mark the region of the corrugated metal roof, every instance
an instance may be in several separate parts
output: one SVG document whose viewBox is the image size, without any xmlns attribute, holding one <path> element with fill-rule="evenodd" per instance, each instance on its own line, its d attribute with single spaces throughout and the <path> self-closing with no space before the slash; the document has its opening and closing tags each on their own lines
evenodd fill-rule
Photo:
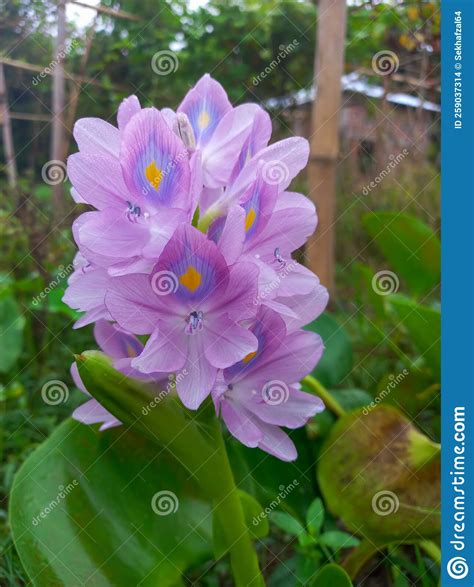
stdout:
<svg viewBox="0 0 474 587">
<path fill-rule="evenodd" d="M 367 79 L 356 72 L 345 75 L 341 78 L 341 84 L 344 92 L 350 92 L 362 94 L 371 98 L 380 99 L 384 94 L 384 89 L 380 86 L 368 83 Z M 429 101 L 423 101 L 419 98 L 410 94 L 402 93 L 391 93 L 387 93 L 387 101 L 391 103 L 416 109 L 421 106 L 424 110 L 435 112 L 440 112 L 440 105 Z M 315 96 L 314 88 L 307 90 L 301 90 L 289 96 L 278 98 L 271 98 L 266 103 L 269 108 L 276 108 L 296 106 L 308 103 L 313 101 Z"/>
</svg>

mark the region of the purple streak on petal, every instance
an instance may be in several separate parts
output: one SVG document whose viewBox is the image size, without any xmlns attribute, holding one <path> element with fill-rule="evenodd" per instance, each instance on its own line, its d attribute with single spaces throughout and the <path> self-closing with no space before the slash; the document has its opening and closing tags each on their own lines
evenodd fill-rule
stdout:
<svg viewBox="0 0 474 587">
<path fill-rule="evenodd" d="M 210 77 L 209 74 L 205 74 L 187 94 L 178 109 L 178 112 L 183 112 L 188 116 L 194 131 L 197 146 L 202 147 L 207 143 L 213 134 L 219 122 L 223 117 L 232 107 L 222 86 L 215 80 Z"/>
<path fill-rule="evenodd" d="M 158 209 L 162 206 L 167 206 L 185 208 L 190 206 L 189 195 L 190 174 L 189 163 L 189 156 L 182 142 L 170 129 L 159 111 L 152 108 L 148 108 L 135 115 L 125 129 L 121 145 L 120 159 L 124 180 L 133 196 L 132 204 L 152 209 Z"/>
<path fill-rule="evenodd" d="M 229 277 L 227 266 L 224 258 L 218 250 L 216 245 L 202 233 L 192 226 L 182 224 L 176 231 L 164 249 L 153 271 L 151 278 L 152 283 L 167 272 L 174 280 L 173 292 L 166 296 L 167 300 L 178 300 L 182 302 L 186 302 L 191 310 L 203 310 L 205 302 L 224 291 L 227 285 Z M 200 302 L 200 307 L 190 307 Z"/>
<path fill-rule="evenodd" d="M 245 210 L 240 206 L 236 205 L 231 207 L 228 213 L 227 217 L 221 217 L 212 223 L 208 230 L 208 237 L 217 244 L 219 249 L 225 258 L 228 265 L 231 265 L 237 261 L 243 249 L 243 245 L 245 240 Z"/>
<path fill-rule="evenodd" d="M 266 183 L 262 175 L 261 168 L 257 173 L 257 177 L 250 185 L 243 195 L 239 198 L 239 204 L 245 209 L 246 215 L 245 222 L 246 240 L 250 241 L 262 231 L 269 221 L 277 200 L 278 192 L 278 186 Z"/>
<path fill-rule="evenodd" d="M 231 175 L 230 181 L 233 182 L 248 161 L 258 152 L 262 150 L 267 146 L 271 136 L 272 129 L 270 116 L 263 109 L 259 108 L 253 120 L 253 124 L 249 135 L 242 148 L 238 159 L 235 165 Z"/>
</svg>

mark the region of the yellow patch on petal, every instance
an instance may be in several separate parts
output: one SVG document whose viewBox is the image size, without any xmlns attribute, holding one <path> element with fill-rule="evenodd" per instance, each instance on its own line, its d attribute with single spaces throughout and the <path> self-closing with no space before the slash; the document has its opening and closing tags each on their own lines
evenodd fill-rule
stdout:
<svg viewBox="0 0 474 587">
<path fill-rule="evenodd" d="M 163 178 L 163 172 L 156 165 L 154 159 L 145 169 L 145 175 L 151 186 L 157 191 Z"/>
<path fill-rule="evenodd" d="M 256 217 L 256 213 L 254 209 L 250 207 L 250 209 L 247 213 L 245 220 L 245 230 L 248 232 L 253 225 L 255 221 Z"/>
<path fill-rule="evenodd" d="M 249 362 L 256 356 L 257 352 L 257 351 L 253 352 L 252 352 L 245 356 L 242 360 L 243 363 L 246 364 Z"/>
<path fill-rule="evenodd" d="M 180 283 L 189 290 L 193 292 L 201 285 L 202 276 L 194 267 L 190 265 L 187 270 L 179 279 Z"/>
<path fill-rule="evenodd" d="M 203 130 L 208 126 L 210 121 L 210 117 L 207 111 L 203 110 L 199 115 L 198 120 L 198 127 L 202 130 Z"/>
<path fill-rule="evenodd" d="M 127 344 L 127 356 L 130 357 L 135 357 L 137 356 L 137 352 L 135 348 L 134 348 L 129 344 Z"/>
</svg>

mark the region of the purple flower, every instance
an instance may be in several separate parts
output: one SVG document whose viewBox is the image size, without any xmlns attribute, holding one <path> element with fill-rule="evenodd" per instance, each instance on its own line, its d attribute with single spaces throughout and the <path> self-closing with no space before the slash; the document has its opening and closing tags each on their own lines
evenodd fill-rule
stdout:
<svg viewBox="0 0 474 587">
<path fill-rule="evenodd" d="M 216 245 L 191 225 L 182 225 L 177 229 L 160 256 L 151 276 L 140 274 L 111 278 L 106 296 L 106 305 L 112 317 L 126 330 L 139 334 L 151 334 L 141 355 L 132 361 L 132 366 L 145 374 L 155 371 L 174 372 L 186 369 L 187 374 L 177 385 L 178 394 L 187 408 L 196 409 L 210 392 L 215 381 L 217 370 L 230 366 L 257 348 L 257 338 L 240 323 L 255 314 L 254 298 L 257 292 L 257 269 L 251 264 L 237 263 L 229 267 Z"/>
<path fill-rule="evenodd" d="M 77 122 L 73 131 L 80 151 L 67 160 L 73 199 L 95 208 L 78 216 L 72 230 L 80 251 L 63 300 L 73 308 L 84 313 L 75 327 L 96 322 L 95 333 L 99 347 L 113 358 L 115 367 L 128 376 L 157 383 L 170 377 L 184 406 L 195 411 L 210 394 L 219 413 L 231 433 L 247 446 L 258 447 L 286 461 L 296 458 L 295 446 L 281 427 L 297 429 L 324 407 L 319 399 L 301 391 L 299 381 L 312 371 L 324 348 L 318 335 L 300 329 L 325 309 L 329 296 L 315 275 L 291 257 L 317 228 L 316 208 L 306 196 L 288 190 L 292 180 L 305 166 L 310 152 L 307 140 L 295 136 L 270 145 L 271 119 L 256 103 L 232 107 L 223 87 L 206 73 L 186 95 L 176 112 L 169 109 L 142 108 L 135 95 L 123 100 L 118 111 L 118 128 L 100 119 L 85 118 Z M 120 423 L 92 398 L 73 414 L 84 423 L 102 423 L 101 430 Z M 87 394 L 78 377 L 77 367 L 71 368 L 77 385 Z M 143 345 L 134 335 L 148 336 Z"/>
<path fill-rule="evenodd" d="M 323 351 L 323 345 L 319 336 L 311 332 L 301 331 L 287 334 L 284 322 L 280 316 L 271 310 L 261 309 L 251 330 L 258 340 L 258 349 L 231 367 L 222 372 L 212 393 L 216 408 L 221 414 L 230 432 L 245 445 L 251 447 L 258 447 L 283 460 L 294 460 L 297 455 L 293 442 L 279 427 L 283 426 L 289 428 L 297 428 L 302 426 L 313 416 L 324 409 L 323 401 L 312 395 L 299 391 L 298 381 L 314 368 Z"/>
<path fill-rule="evenodd" d="M 82 214 L 75 222 L 73 228 L 74 237 L 84 255 L 98 266 L 114 267 L 116 273 L 143 267 L 146 260 L 156 258 L 179 224 L 190 220 L 192 202 L 190 157 L 181 140 L 172 132 L 161 113 L 156 108 L 137 110 L 125 124 L 123 110 L 121 114 L 123 130 L 119 131 L 104 121 L 97 119 L 84 119 L 75 124 L 74 135 L 81 151 L 68 158 L 68 173 L 75 190 L 83 201 L 94 206 L 99 210 Z M 153 267 L 153 261 L 148 264 L 148 268 Z"/>
</svg>

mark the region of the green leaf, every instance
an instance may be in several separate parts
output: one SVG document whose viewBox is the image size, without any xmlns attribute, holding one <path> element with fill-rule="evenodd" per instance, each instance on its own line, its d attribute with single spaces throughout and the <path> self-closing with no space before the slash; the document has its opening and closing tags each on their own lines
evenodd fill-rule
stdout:
<svg viewBox="0 0 474 587">
<path fill-rule="evenodd" d="M 325 346 L 325 350 L 322 357 L 312 375 L 322 383 L 327 388 L 331 388 L 336 386 L 351 372 L 353 364 L 353 356 L 351 343 L 348 335 L 344 328 L 331 316 L 326 313 L 305 327 L 308 330 L 318 333 L 321 337 Z"/>
<path fill-rule="evenodd" d="M 273 523 L 286 533 L 295 536 L 299 536 L 305 533 L 305 529 L 301 523 L 297 519 L 290 515 L 284 512 L 277 512 L 279 511 L 270 513 L 270 518 Z"/>
<path fill-rule="evenodd" d="M 60 585 L 89 585 L 109 587 L 113 585 L 175 585 L 185 569 L 208 558 L 212 554 L 211 510 L 189 473 L 168 453 L 122 427 L 100 433 L 89 427 L 68 419 L 26 461 L 15 478 L 10 503 L 10 520 L 16 547 L 26 571 L 37 587 Z"/>
<path fill-rule="evenodd" d="M 363 219 L 363 224 L 389 263 L 391 268 L 407 286 L 410 293 L 421 295 L 427 294 L 440 283 L 440 264 L 441 248 L 439 239 L 435 232 L 420 220 L 415 217 L 397 212 L 378 212 L 366 215 Z"/>
<path fill-rule="evenodd" d="M 320 532 L 322 525 L 323 525 L 325 513 L 323 504 L 321 498 L 316 498 L 311 504 L 308 510 L 306 520 L 308 529 L 312 535 L 317 536 Z"/>
<path fill-rule="evenodd" d="M 361 542 L 352 535 L 341 531 L 335 530 L 326 532 L 320 536 L 319 541 L 322 544 L 335 551 L 345 548 L 349 548 L 357 546 Z"/>
<path fill-rule="evenodd" d="M 25 318 L 21 313 L 18 305 L 12 296 L 1 296 L 0 301 L 0 373 L 7 373 L 14 365 L 21 354 L 23 342 L 23 331 L 25 324 Z"/>
<path fill-rule="evenodd" d="M 331 563 L 323 567 L 318 573 L 310 585 L 313 587 L 351 587 L 352 583 L 349 577 L 343 568 L 336 564 Z"/>
<path fill-rule="evenodd" d="M 269 533 L 269 523 L 267 515 L 264 512 L 262 507 L 256 499 L 245 491 L 239 489 L 238 491 L 244 514 L 246 524 L 252 536 L 258 539 L 264 538 Z M 228 547 L 222 525 L 217 515 L 213 515 L 213 541 L 215 558 L 219 559 L 228 551 Z"/>
<path fill-rule="evenodd" d="M 343 416 L 332 428 L 321 451 L 318 470 L 318 480 L 327 508 L 354 533 L 366 537 L 375 544 L 397 541 L 408 542 L 412 539 L 436 537 L 440 530 L 440 478 L 439 447 L 418 431 L 409 420 L 393 407 L 381 404 L 369 412 L 361 410 Z"/>
<path fill-rule="evenodd" d="M 406 330 L 410 338 L 423 360 L 432 371 L 439 377 L 440 365 L 441 321 L 440 311 L 414 302 L 403 296 L 399 295 L 393 295 L 389 297 L 389 302 L 395 314 L 395 318 L 397 322 L 397 327 Z"/>
</svg>

